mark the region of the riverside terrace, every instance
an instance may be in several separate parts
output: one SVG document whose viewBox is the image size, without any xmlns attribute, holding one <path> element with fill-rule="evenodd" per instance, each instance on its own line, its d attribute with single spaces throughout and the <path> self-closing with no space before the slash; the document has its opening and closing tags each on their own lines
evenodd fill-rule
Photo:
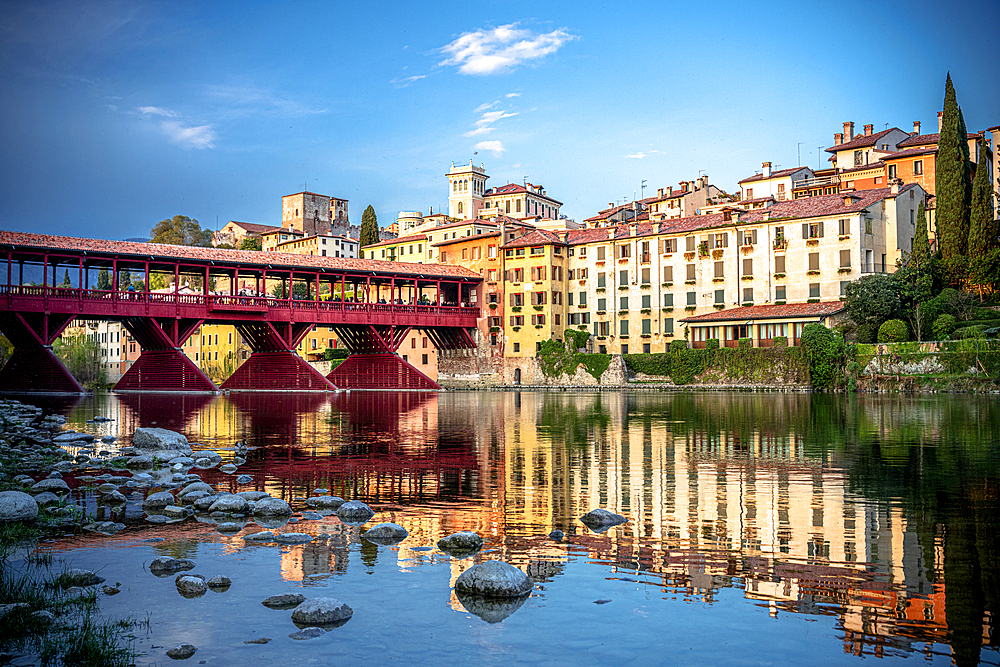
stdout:
<svg viewBox="0 0 1000 667">
<path fill-rule="evenodd" d="M 236 390 L 331 390 L 340 387 L 379 388 L 437 388 L 435 384 L 394 353 L 411 328 L 425 333 L 440 350 L 475 347 L 469 330 L 476 327 L 479 275 L 459 266 L 414 264 L 371 260 L 113 241 L 0 231 L 0 280 L 0 329 L 15 346 L 14 354 L 0 372 L 0 391 L 79 392 L 83 389 L 51 351 L 51 344 L 74 318 L 120 320 L 141 346 L 142 354 L 116 386 L 116 390 L 213 391 L 219 389 L 179 348 L 205 322 L 235 325 L 254 352 L 221 388 Z M 301 339 L 315 326 L 331 326 L 353 355 L 327 378 L 322 376 L 293 352 Z"/>
</svg>

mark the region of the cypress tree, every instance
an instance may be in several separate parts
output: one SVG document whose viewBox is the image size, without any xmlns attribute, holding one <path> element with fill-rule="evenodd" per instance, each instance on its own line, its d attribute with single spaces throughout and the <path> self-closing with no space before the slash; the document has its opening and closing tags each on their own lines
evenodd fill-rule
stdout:
<svg viewBox="0 0 1000 667">
<path fill-rule="evenodd" d="M 379 232 L 377 218 L 375 211 L 372 205 L 368 205 L 363 214 L 360 230 L 360 244 L 362 247 L 374 244 L 379 242 Z"/>
<path fill-rule="evenodd" d="M 916 220 L 916 227 L 912 243 L 911 259 L 914 264 L 919 267 L 923 267 L 927 265 L 930 259 L 930 250 L 926 217 L 925 204 L 922 200 L 919 205 Z"/>
<path fill-rule="evenodd" d="M 979 158 L 972 188 L 968 253 L 971 258 L 976 259 L 984 257 L 997 246 L 997 228 L 993 213 L 992 198 L 993 193 L 990 185 L 988 173 L 990 167 L 985 143 L 981 141 L 979 149 Z"/>
<path fill-rule="evenodd" d="M 967 254 L 969 211 L 971 196 L 967 174 L 968 170 L 968 150 L 964 119 L 958 106 L 955 91 L 949 73 L 947 78 L 941 130 L 938 145 L 936 171 L 937 229 L 942 256 L 946 259 Z"/>
</svg>

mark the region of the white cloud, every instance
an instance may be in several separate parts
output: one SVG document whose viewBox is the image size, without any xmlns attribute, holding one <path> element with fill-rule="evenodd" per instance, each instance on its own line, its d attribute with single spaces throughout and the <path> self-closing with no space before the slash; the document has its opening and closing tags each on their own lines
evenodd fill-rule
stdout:
<svg viewBox="0 0 1000 667">
<path fill-rule="evenodd" d="M 407 87 L 411 85 L 415 82 L 424 78 L 426 78 L 426 75 L 416 75 L 400 79 L 394 79 L 390 82 L 397 88 L 402 88 Z"/>
<path fill-rule="evenodd" d="M 109 104 L 105 105 L 105 107 L 114 112 L 118 111 L 118 105 Z"/>
<path fill-rule="evenodd" d="M 506 150 L 503 146 L 501 141 L 497 140 L 491 140 L 489 141 L 482 141 L 474 145 L 473 148 L 477 150 L 489 151 L 492 152 L 493 156 L 497 158 L 501 157 L 503 152 Z"/>
<path fill-rule="evenodd" d="M 494 125 L 498 121 L 505 118 L 516 116 L 519 112 L 507 110 L 498 110 L 496 111 L 484 111 L 480 117 L 474 124 L 474 129 L 467 132 L 462 136 L 469 137 L 482 135 L 491 132 L 495 129 Z M 498 102 L 480 105 L 475 111 L 476 113 L 495 106 Z"/>
<path fill-rule="evenodd" d="M 178 121 L 161 121 L 161 128 L 171 141 L 185 148 L 194 148 L 199 149 L 214 148 L 215 135 L 211 125 L 205 125 L 193 127 L 185 127 Z"/>
<path fill-rule="evenodd" d="M 496 128 L 485 126 L 483 127 L 478 127 L 463 134 L 463 136 L 468 137 L 472 137 L 481 135 L 486 134 L 491 132 Z"/>
<path fill-rule="evenodd" d="M 207 87 L 206 92 L 209 96 L 228 106 L 228 115 L 233 116 L 256 115 L 272 117 L 298 117 L 328 113 L 328 108 L 315 108 L 267 89 L 253 86 L 233 85 L 213 85 Z"/>
<path fill-rule="evenodd" d="M 518 28 L 518 22 L 487 30 L 481 29 L 463 34 L 439 50 L 447 56 L 439 65 L 457 65 L 459 73 L 469 75 L 488 75 L 506 72 L 521 64 L 533 61 L 553 53 L 566 43 L 579 38 L 561 29 L 542 34 Z"/>
<path fill-rule="evenodd" d="M 484 103 L 482 104 L 474 110 L 474 113 L 479 113 L 485 111 L 494 107 L 499 104 L 499 100 L 489 103 Z"/>
<path fill-rule="evenodd" d="M 513 92 L 505 95 L 506 98 L 511 98 L 520 97 L 522 94 L 518 92 Z"/>
<path fill-rule="evenodd" d="M 630 159 L 642 159 L 646 157 L 647 155 L 641 151 L 633 154 L 626 155 L 623 157 Z"/>
<path fill-rule="evenodd" d="M 180 114 L 172 110 L 153 106 L 143 106 L 136 109 L 144 115 L 156 115 L 173 118 L 181 116 Z"/>
</svg>

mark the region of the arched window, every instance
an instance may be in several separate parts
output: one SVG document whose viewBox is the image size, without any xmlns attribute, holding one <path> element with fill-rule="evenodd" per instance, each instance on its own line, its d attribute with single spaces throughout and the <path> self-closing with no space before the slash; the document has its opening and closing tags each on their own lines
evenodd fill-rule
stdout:
<svg viewBox="0 0 1000 667">
<path fill-rule="evenodd" d="M 463 204 L 464 203 L 460 202 L 458 204 L 458 214 L 460 215 L 464 215 L 463 210 Z"/>
</svg>

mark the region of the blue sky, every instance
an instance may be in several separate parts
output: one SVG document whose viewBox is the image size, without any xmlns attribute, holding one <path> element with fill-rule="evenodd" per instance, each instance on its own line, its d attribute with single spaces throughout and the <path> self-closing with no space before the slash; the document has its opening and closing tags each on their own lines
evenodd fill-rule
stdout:
<svg viewBox="0 0 1000 667">
<path fill-rule="evenodd" d="M 402 210 L 442 210 L 448 201 L 445 174 L 452 162 L 485 162 L 491 186 L 528 179 L 564 203 L 563 213 L 580 221 L 608 204 L 655 191 L 707 173 L 712 183 L 730 192 L 766 160 L 786 168 L 797 160 L 814 168 L 844 121 L 910 130 L 915 119 L 934 132 L 946 71 L 951 71 L 970 131 L 1000 124 L 1000 82 L 997 71 L 999 3 L 863 2 L 775 3 L 425 3 L 291 2 L 287 3 L 99 2 L 69 0 L 58 2 L 3 2 L 0 26 L 0 127 L 3 170 L 0 224 L 5 229 L 108 238 L 144 236 L 159 219 L 188 214 L 210 229 L 231 219 L 279 225 L 281 196 L 307 189 L 349 199 L 353 222 L 372 203 L 384 227 Z"/>
</svg>

